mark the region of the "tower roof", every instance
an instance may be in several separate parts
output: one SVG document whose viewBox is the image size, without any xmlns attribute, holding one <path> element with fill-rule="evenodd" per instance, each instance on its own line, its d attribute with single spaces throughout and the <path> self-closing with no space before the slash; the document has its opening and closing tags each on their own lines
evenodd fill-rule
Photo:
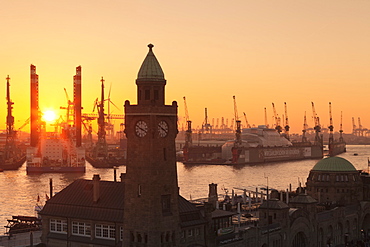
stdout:
<svg viewBox="0 0 370 247">
<path fill-rule="evenodd" d="M 148 48 L 149 46 L 149 51 L 147 55 L 142 64 L 138 73 L 138 79 L 163 80 L 165 79 L 163 71 L 161 67 L 152 50 L 152 48 L 155 46 L 149 43 Z"/>
<path fill-rule="evenodd" d="M 334 172 L 357 171 L 355 167 L 347 160 L 343 158 L 339 157 L 329 157 L 324 159 L 323 159 L 316 163 L 316 165 L 311 169 L 314 171 L 327 171 Z"/>
</svg>

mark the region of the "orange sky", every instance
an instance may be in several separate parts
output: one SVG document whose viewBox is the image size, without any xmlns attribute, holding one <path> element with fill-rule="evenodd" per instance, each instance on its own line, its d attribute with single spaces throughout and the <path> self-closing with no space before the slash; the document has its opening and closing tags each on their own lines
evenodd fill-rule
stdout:
<svg viewBox="0 0 370 247">
<path fill-rule="evenodd" d="M 225 117 L 230 121 L 234 113 L 232 95 L 236 96 L 239 114 L 247 113 L 249 124 L 264 124 L 264 106 L 268 111 L 270 125 L 273 113 L 270 103 L 274 102 L 279 116 L 284 115 L 284 102 L 288 103 L 288 114 L 292 132 L 301 132 L 304 112 L 307 112 L 308 125 L 312 126 L 311 100 L 315 103 L 316 110 L 324 127 L 329 124 L 328 104 L 331 100 L 335 130 L 339 131 L 340 111 L 343 111 L 343 125 L 345 134 L 352 132 L 352 117 L 361 117 L 363 127 L 370 128 L 369 103 L 370 87 L 370 17 L 370 0 L 291 0 L 175 1 L 165 0 L 151 1 L 93 0 L 65 1 L 35 0 L 3 1 L 0 19 L 2 36 L 0 43 L 0 78 L 3 82 L 0 92 L 4 99 L 0 111 L 0 129 L 5 129 L 6 113 L 5 91 L 7 74 L 11 77 L 11 97 L 14 102 L 15 127 L 20 127 L 29 116 L 29 64 L 36 65 L 39 78 L 41 110 L 56 109 L 66 105 L 65 87 L 72 99 L 72 84 L 76 66 L 82 65 L 83 101 L 84 113 L 92 112 L 94 99 L 99 97 L 101 75 L 105 77 L 107 92 L 111 84 L 111 99 L 121 110 L 114 109 L 114 114 L 123 114 L 123 102 L 127 99 L 136 104 L 136 89 L 135 80 L 140 66 L 148 51 L 147 43 L 155 44 L 154 51 L 167 78 L 166 103 L 170 105 L 173 100 L 178 100 L 180 121 L 184 115 L 183 95 L 187 98 L 188 111 L 194 127 L 200 126 L 204 118 L 204 108 L 208 108 L 209 120 Z"/>
</svg>

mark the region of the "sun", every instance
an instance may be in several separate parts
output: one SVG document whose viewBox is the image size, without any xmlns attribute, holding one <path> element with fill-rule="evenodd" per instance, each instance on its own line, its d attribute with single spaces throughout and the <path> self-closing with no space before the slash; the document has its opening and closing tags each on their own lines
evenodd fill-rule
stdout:
<svg viewBox="0 0 370 247">
<path fill-rule="evenodd" d="M 43 116 L 42 117 L 44 121 L 49 122 L 54 122 L 57 118 L 57 117 L 56 113 L 52 110 L 46 110 L 48 111 L 43 112 Z"/>
</svg>

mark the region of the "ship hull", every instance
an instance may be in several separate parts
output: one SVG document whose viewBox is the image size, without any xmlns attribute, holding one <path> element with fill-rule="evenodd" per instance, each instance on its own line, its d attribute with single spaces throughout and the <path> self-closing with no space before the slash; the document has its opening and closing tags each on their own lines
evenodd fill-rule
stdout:
<svg viewBox="0 0 370 247">
<path fill-rule="evenodd" d="M 16 161 L 12 162 L 4 161 L 4 162 L 0 164 L 0 170 L 16 170 L 20 168 L 24 163 L 26 160 L 26 156 L 23 157 Z"/>
<path fill-rule="evenodd" d="M 346 152 L 346 143 L 344 142 L 332 142 L 334 143 L 329 143 L 329 156 L 335 156 L 340 154 Z"/>
<path fill-rule="evenodd" d="M 90 163 L 93 167 L 98 168 L 111 168 L 119 166 L 125 165 L 125 163 L 123 160 L 121 161 L 117 159 L 113 159 L 109 160 L 105 159 L 99 160 L 101 159 L 95 159 L 87 155 L 86 156 L 86 161 Z"/>
<path fill-rule="evenodd" d="M 187 156 L 183 163 L 186 164 L 223 164 L 221 165 L 230 164 L 230 165 L 237 164 L 252 164 L 274 162 L 309 159 L 319 159 L 323 157 L 323 148 L 319 145 L 311 145 L 298 144 L 288 147 L 240 147 L 237 158 L 233 161 L 232 158 L 232 150 L 228 147 L 208 147 L 194 146 L 185 151 Z"/>
</svg>

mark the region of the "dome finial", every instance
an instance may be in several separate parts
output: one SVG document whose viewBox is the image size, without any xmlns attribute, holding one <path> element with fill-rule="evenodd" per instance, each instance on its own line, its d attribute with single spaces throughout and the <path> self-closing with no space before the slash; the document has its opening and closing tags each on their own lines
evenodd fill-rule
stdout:
<svg viewBox="0 0 370 247">
<path fill-rule="evenodd" d="M 153 50 L 151 49 L 155 46 L 154 45 L 150 43 L 149 45 L 148 43 L 148 46 L 151 52 Z"/>
</svg>

